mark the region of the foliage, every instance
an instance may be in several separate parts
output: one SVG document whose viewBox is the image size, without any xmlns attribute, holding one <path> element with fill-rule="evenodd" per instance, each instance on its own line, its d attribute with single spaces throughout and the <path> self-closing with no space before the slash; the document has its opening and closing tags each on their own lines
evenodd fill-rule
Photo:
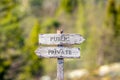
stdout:
<svg viewBox="0 0 120 80">
<path fill-rule="evenodd" d="M 34 50 L 35 52 L 35 48 L 36 50 L 38 46 L 38 33 L 39 35 L 41 28 L 40 30 L 40 25 L 36 19 L 33 27 L 34 28 L 32 28 L 30 33 L 28 37 L 27 39 L 26 37 L 24 48 L 22 49 L 24 49 L 23 53 L 24 51 L 23 57 L 24 55 L 24 61 L 23 62 L 24 64 L 22 68 L 22 70 L 19 74 L 21 75 L 18 75 L 18 80 L 28 80 L 26 79 L 33 80 L 35 78 L 39 78 L 40 74 L 41 76 L 43 71 L 42 60 L 40 59 L 38 59 L 37 55 L 36 57 Z M 22 75 L 25 74 L 27 75 Z M 36 64 L 37 62 L 37 66 Z"/>
<path fill-rule="evenodd" d="M 120 5 L 117 5 L 117 2 L 113 0 L 109 0 L 108 6 L 107 9 L 107 15 L 108 13 L 107 18 L 108 18 L 106 22 L 107 27 L 109 27 L 111 29 L 112 33 L 112 35 L 110 39 L 110 42 L 106 48 L 108 48 L 104 51 L 106 52 L 105 57 L 107 57 L 110 62 L 115 62 L 116 60 L 116 62 L 120 60 L 120 57 L 118 55 L 120 51 L 119 49 L 120 45 L 119 46 L 120 42 L 119 40 L 120 38 L 120 21 L 119 23 L 120 15 L 119 17 L 120 13 L 120 8 L 119 10 L 120 6 Z M 109 50 L 110 48 L 111 50 L 112 51 Z M 114 56 L 113 54 L 114 52 Z"/>
<path fill-rule="evenodd" d="M 78 0 L 61 0 L 61 8 L 62 6 L 64 11 L 65 9 L 65 12 L 70 13 L 74 11 L 78 4 Z"/>
<path fill-rule="evenodd" d="M 60 27 L 60 23 L 56 20 L 51 18 L 46 18 L 48 19 L 44 21 L 41 26 L 42 26 L 43 31 L 46 31 L 48 33 L 53 32 L 57 32 L 55 30 Z"/>
<path fill-rule="evenodd" d="M 55 60 L 52 60 L 40 59 L 36 56 L 34 51 L 40 46 L 42 46 L 38 44 L 38 34 L 49 33 L 56 33 L 56 29 L 60 27 L 62 27 L 65 33 L 78 33 L 85 37 L 86 41 L 80 45 L 81 46 L 77 45 L 75 46 L 81 48 L 81 58 L 76 60 L 75 59 L 65 60 L 65 71 L 67 71 L 78 68 L 87 68 L 91 70 L 94 70 L 99 66 L 103 64 L 108 64 L 114 62 L 119 62 L 120 60 L 120 56 L 118 56 L 120 52 L 119 46 L 120 42 L 120 1 L 118 0 L 63 0 L 50 0 L 52 1 L 46 0 L 1 0 L 0 3 L 0 64 L 0 79 L 3 80 L 37 80 L 44 74 L 48 73 L 47 74 L 53 77 L 55 77 L 56 69 L 55 70 L 56 64 Z M 92 74 L 90 75 L 90 79 L 96 79 L 96 76 L 95 78 L 91 76 Z M 52 63 L 51 67 L 47 66 L 51 63 L 52 61 Z M 106 77 L 109 78 L 109 76 Z M 50 73 L 52 72 L 53 74 Z"/>
<path fill-rule="evenodd" d="M 22 18 L 21 15 L 20 17 L 16 11 L 17 11 L 18 3 L 20 3 L 14 0 L 2 0 L 0 3 L 0 14 L 1 12 L 0 17 L 0 44 L 1 42 L 0 47 L 0 63 L 1 61 L 0 70 L 0 79 L 2 80 L 6 79 L 10 79 L 14 76 L 15 78 L 14 74 L 16 70 L 16 72 L 19 71 L 15 69 L 13 72 L 13 76 L 11 73 L 9 76 L 9 71 L 14 70 L 11 68 L 15 67 L 15 66 L 18 68 L 16 65 L 16 61 L 17 61 L 19 57 L 20 59 L 20 55 L 22 48 L 22 47 L 24 44 L 24 40 L 22 34 L 22 30 L 19 26 L 19 23 Z M 8 73 L 8 77 L 7 75 Z"/>
</svg>

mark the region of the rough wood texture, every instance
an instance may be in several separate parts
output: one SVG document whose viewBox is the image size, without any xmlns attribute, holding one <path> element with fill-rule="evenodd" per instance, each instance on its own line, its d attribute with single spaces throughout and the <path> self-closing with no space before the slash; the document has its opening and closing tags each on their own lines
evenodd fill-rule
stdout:
<svg viewBox="0 0 120 80">
<path fill-rule="evenodd" d="M 40 34 L 39 37 L 39 44 L 51 45 L 64 44 L 80 44 L 81 43 L 85 40 L 81 35 L 77 34 Z"/>
<path fill-rule="evenodd" d="M 57 79 L 60 80 L 64 80 L 64 59 L 62 58 L 58 58 L 57 65 Z"/>
<path fill-rule="evenodd" d="M 38 48 L 35 52 L 39 57 L 44 58 L 79 58 L 80 56 L 80 49 L 79 48 L 75 48 L 61 47 L 42 47 Z"/>
<path fill-rule="evenodd" d="M 64 58 L 58 58 L 57 63 L 57 79 L 60 80 L 64 80 Z M 57 30 L 57 34 L 62 34 L 63 32 L 63 30 Z M 63 45 L 59 44 L 58 46 L 59 48 L 63 48 Z"/>
</svg>

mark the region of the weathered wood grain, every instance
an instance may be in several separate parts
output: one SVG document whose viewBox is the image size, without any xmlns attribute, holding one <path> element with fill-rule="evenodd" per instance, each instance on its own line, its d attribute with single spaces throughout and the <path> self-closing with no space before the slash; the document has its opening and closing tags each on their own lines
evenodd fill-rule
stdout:
<svg viewBox="0 0 120 80">
<path fill-rule="evenodd" d="M 80 56 L 80 52 L 79 48 L 75 48 L 61 47 L 41 47 L 39 48 L 35 51 L 36 55 L 37 55 L 42 58 L 79 58 Z"/>
<path fill-rule="evenodd" d="M 58 58 L 57 63 L 57 79 L 60 80 L 64 80 L 64 58 Z M 57 30 L 57 34 L 62 34 L 63 32 L 63 30 Z M 63 47 L 63 45 L 59 44 L 58 47 Z"/>
<path fill-rule="evenodd" d="M 77 34 L 40 34 L 39 37 L 39 44 L 51 45 L 64 44 L 80 44 L 81 43 L 85 40 L 81 35 Z"/>
<path fill-rule="evenodd" d="M 57 65 L 57 80 L 64 80 L 64 58 L 58 58 Z"/>
</svg>

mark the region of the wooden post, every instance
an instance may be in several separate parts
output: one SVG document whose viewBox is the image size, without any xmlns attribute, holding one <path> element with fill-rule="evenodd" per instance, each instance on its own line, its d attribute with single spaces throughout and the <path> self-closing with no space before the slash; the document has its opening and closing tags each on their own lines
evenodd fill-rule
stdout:
<svg viewBox="0 0 120 80">
<path fill-rule="evenodd" d="M 62 58 L 58 58 L 57 63 L 57 79 L 60 80 L 64 80 L 64 59 Z M 64 32 L 61 30 L 57 30 L 57 34 L 62 34 Z M 59 44 L 58 47 L 62 47 L 64 45 Z"/>
<path fill-rule="evenodd" d="M 64 80 L 64 59 L 62 58 L 58 58 L 57 65 L 57 76 L 58 80 Z"/>
</svg>

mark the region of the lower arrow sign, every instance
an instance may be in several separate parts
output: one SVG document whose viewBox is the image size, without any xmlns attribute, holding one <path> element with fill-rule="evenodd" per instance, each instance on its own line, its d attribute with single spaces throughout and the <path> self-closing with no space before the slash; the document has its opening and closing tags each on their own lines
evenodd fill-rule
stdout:
<svg viewBox="0 0 120 80">
<path fill-rule="evenodd" d="M 80 56 L 80 49 L 79 48 L 75 48 L 61 47 L 41 47 L 39 48 L 35 51 L 36 55 L 37 55 L 42 58 L 79 58 Z"/>
</svg>

